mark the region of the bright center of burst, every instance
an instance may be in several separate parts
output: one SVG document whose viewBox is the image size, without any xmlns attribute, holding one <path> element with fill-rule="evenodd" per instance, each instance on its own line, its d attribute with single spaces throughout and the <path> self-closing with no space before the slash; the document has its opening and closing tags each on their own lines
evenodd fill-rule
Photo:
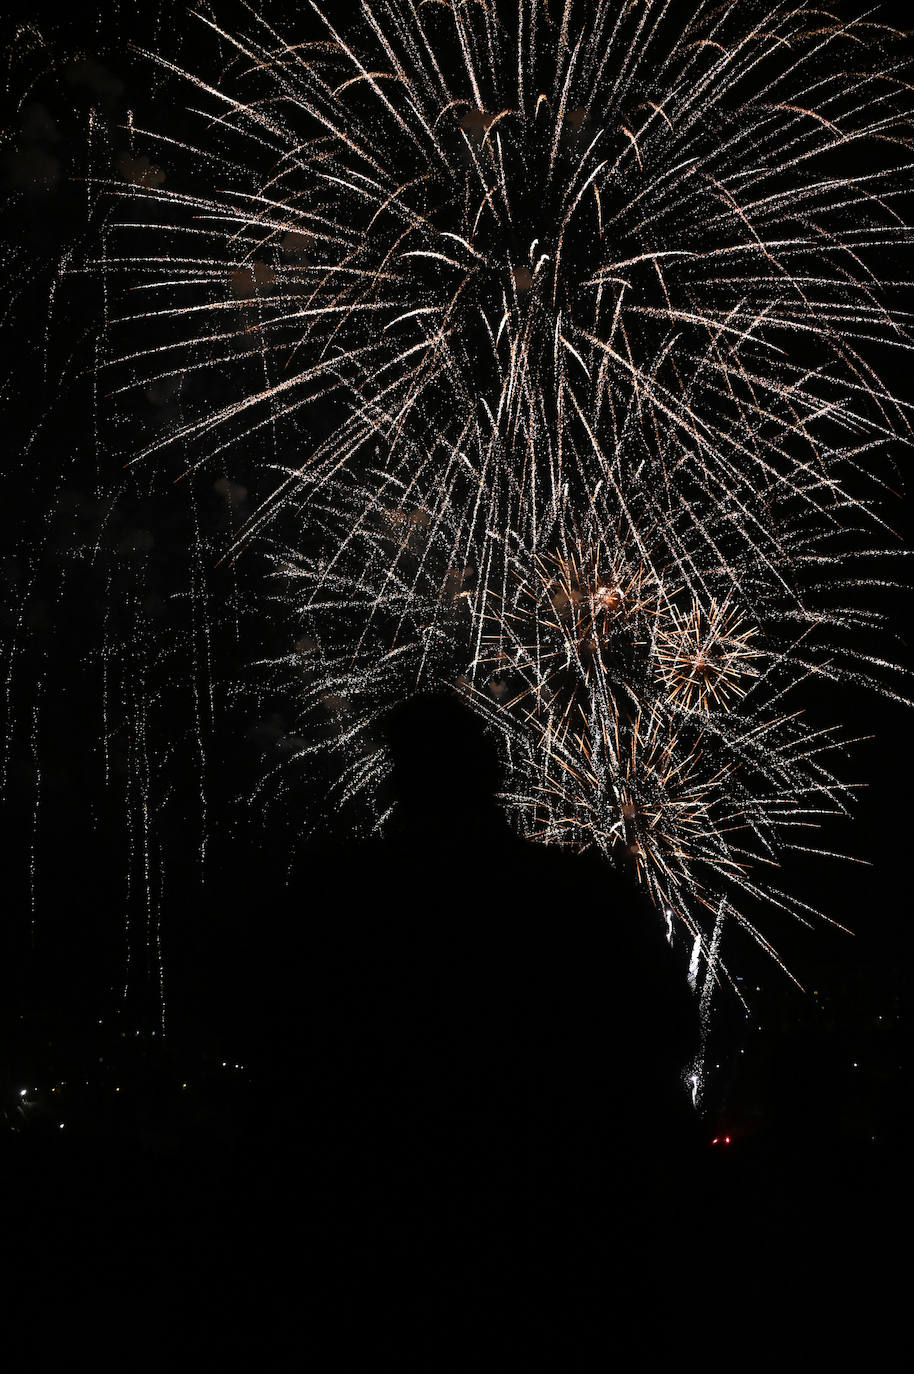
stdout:
<svg viewBox="0 0 914 1374">
<path fill-rule="evenodd" d="M 623 593 L 619 587 L 601 586 L 595 590 L 593 601 L 606 610 L 613 611 L 620 609 L 623 601 Z"/>
</svg>

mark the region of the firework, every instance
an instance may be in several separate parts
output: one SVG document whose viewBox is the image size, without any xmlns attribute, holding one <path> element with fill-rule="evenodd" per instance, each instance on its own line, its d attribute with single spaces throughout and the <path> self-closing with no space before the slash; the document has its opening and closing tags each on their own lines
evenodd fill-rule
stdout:
<svg viewBox="0 0 914 1374">
<path fill-rule="evenodd" d="M 339 400 L 339 423 L 276 497 L 297 500 L 342 463 L 359 470 L 381 436 L 388 471 L 402 465 L 410 483 L 436 480 L 443 500 L 460 507 L 467 541 L 486 544 L 489 530 L 514 529 L 539 548 L 568 506 L 580 513 L 603 485 L 636 531 L 630 497 L 643 494 L 696 522 L 718 507 L 732 519 L 723 561 L 737 581 L 739 557 L 750 547 L 778 559 L 777 512 L 760 507 L 760 491 L 829 517 L 854 466 L 876 470 L 875 451 L 908 432 L 905 410 L 866 362 L 868 342 L 908 349 L 908 313 L 896 309 L 873 270 L 878 253 L 908 236 L 892 206 L 900 194 L 898 167 L 884 158 L 856 177 L 834 166 L 836 149 L 906 140 L 908 124 L 899 84 L 903 64 L 873 24 L 829 22 L 793 10 L 753 23 L 739 5 L 722 14 L 703 5 L 681 30 L 663 5 L 565 7 L 560 20 L 524 0 L 510 17 L 488 7 L 379 0 L 345 36 L 326 15 L 324 40 L 291 48 L 262 21 L 258 36 L 223 36 L 239 53 L 242 75 L 196 90 L 220 109 L 220 127 L 248 171 L 247 188 L 212 155 L 203 163 L 205 192 L 190 195 L 144 185 L 119 190 L 171 209 L 180 252 L 128 259 L 156 291 L 150 315 L 179 327 L 169 347 L 129 360 L 139 370 L 241 369 L 254 342 L 265 360 L 268 385 L 241 384 L 231 404 L 173 433 L 154 448 L 235 443 L 316 401 Z M 870 41 L 861 75 L 849 81 L 837 58 L 852 51 L 859 69 L 861 37 Z M 416 439 L 427 451 L 417 472 Z"/>
<path fill-rule="evenodd" d="M 660 583 L 641 564 L 627 560 L 622 550 L 605 548 L 601 550 L 578 550 L 515 562 L 517 584 L 506 596 L 492 594 L 479 668 L 492 664 L 495 681 L 516 684 L 508 705 L 547 715 L 555 728 L 564 729 L 593 691 L 628 688 L 634 699 L 638 700 L 661 595 Z"/>
<path fill-rule="evenodd" d="M 747 625 L 740 613 L 731 607 L 712 601 L 707 611 L 695 602 L 684 616 L 673 606 L 670 612 L 670 626 L 659 631 L 658 656 L 671 701 L 678 701 L 687 708 L 708 709 L 725 706 L 731 699 L 745 697 L 747 680 L 759 674 L 754 661 L 760 656 L 753 644 L 758 631 Z"/>
<path fill-rule="evenodd" d="M 287 656 L 305 716 L 316 714 L 341 757 L 345 791 L 369 791 L 382 770 L 376 725 L 408 693 L 454 683 L 505 742 L 506 793 L 523 832 L 623 855 L 661 910 L 676 915 L 717 966 L 721 912 L 750 927 L 739 900 L 806 911 L 757 876 L 797 843 L 796 830 L 846 806 L 848 791 L 825 766 L 835 737 L 803 727 L 795 701 L 810 680 L 853 678 L 887 691 L 885 656 L 861 652 L 858 633 L 880 624 L 867 596 L 886 576 L 869 574 L 892 451 L 911 444 L 910 408 L 879 375 L 880 351 L 911 352 L 910 312 L 901 307 L 911 154 L 908 61 L 888 27 L 801 8 L 698 5 L 683 25 L 665 2 L 480 5 L 373 0 L 344 32 L 316 5 L 321 37 L 293 42 L 259 16 L 242 37 L 204 20 L 237 59 L 215 82 L 183 72 L 210 122 L 184 147 L 190 190 L 174 191 L 147 177 L 117 190 L 142 212 L 117 230 L 103 268 L 145 275 L 140 301 L 110 325 L 123 390 L 182 374 L 216 375 L 231 397 L 159 438 L 137 457 L 152 462 L 177 449 L 187 470 L 236 450 L 278 473 L 274 490 L 241 531 L 238 547 L 281 528 L 283 595 L 312 651 Z M 152 342 L 117 348 L 118 330 L 155 330 Z M 323 434 L 301 452 L 304 423 L 320 413 Z"/>
</svg>

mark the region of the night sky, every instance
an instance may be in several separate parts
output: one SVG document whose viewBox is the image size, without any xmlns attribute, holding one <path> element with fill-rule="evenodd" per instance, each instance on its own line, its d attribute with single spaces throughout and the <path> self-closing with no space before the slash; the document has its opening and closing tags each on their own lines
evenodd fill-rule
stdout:
<svg viewBox="0 0 914 1374">
<path fill-rule="evenodd" d="M 4 643 L 3 923 L 8 938 L 2 1008 L 4 1244 L 18 1271 L 6 1332 L 42 1365 L 50 1349 L 139 1352 L 149 1343 L 206 1361 L 250 1343 L 264 1369 L 298 1356 L 327 1371 L 358 1368 L 355 1329 L 370 1330 L 371 1360 L 395 1356 L 426 1370 L 594 1369 L 609 1353 L 668 1337 L 674 1351 L 727 1365 L 798 1320 L 813 1341 L 840 1334 L 845 1320 L 871 1324 L 874 1360 L 903 1290 L 891 1255 L 906 1224 L 912 718 L 910 709 L 848 686 L 809 695 L 808 714 L 859 736 L 844 771 L 862 783 L 853 820 L 827 821 L 825 845 L 862 861 L 796 861 L 782 881 L 854 933 L 772 917 L 767 930 L 805 993 L 749 945 L 730 954 L 753 1012 L 723 1002 L 711 1035 L 704 1113 L 692 1112 L 679 1079 L 698 1042 L 698 1017 L 652 910 L 623 873 L 516 839 L 498 808 L 495 745 L 456 700 L 422 701 L 399 712 L 391 729 L 398 820 L 384 841 L 362 835 L 345 812 L 321 811 L 329 777 L 293 775 L 284 792 L 262 784 L 296 743 L 296 702 L 250 667 L 294 643 L 297 626 L 263 593 L 265 565 L 255 549 L 232 562 L 221 555 L 270 485 L 253 455 L 181 482 L 180 453 L 153 468 L 123 464 L 173 422 L 227 403 L 229 380 L 212 371 L 118 399 L 103 367 L 106 280 L 85 266 L 115 209 L 94 203 L 86 174 L 180 187 L 181 171 L 128 135 L 130 122 L 181 139 L 186 119 L 172 85 L 131 44 L 212 70 L 213 46 L 180 6 L 107 3 L 55 23 L 52 6 L 14 3 L 3 13 L 5 137 L 1 150 L 4 354 L 0 614 Z M 898 638 L 887 650 L 910 667 L 910 594 L 883 595 Z M 909 490 L 890 515 L 901 546 L 914 547 Z M 886 363 L 898 394 L 910 391 L 910 365 Z M 328 1323 L 337 1353 L 320 1357 Z"/>
</svg>

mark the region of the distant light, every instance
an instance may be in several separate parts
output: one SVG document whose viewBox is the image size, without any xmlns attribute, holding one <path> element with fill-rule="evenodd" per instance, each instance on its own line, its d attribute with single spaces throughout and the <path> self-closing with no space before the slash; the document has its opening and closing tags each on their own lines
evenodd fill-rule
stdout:
<svg viewBox="0 0 914 1374">
<path fill-rule="evenodd" d="M 59 1124 L 59 1129 L 64 1129 L 65 1123 L 61 1122 Z"/>
<path fill-rule="evenodd" d="M 27 1095 L 28 1089 L 24 1088 L 19 1093 L 20 1097 L 24 1098 Z"/>
</svg>

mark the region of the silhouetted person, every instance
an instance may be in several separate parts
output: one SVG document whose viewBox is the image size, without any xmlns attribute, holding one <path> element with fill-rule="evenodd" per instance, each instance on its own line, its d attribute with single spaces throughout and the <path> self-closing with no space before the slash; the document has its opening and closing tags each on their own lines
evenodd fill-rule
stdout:
<svg viewBox="0 0 914 1374">
<path fill-rule="evenodd" d="M 391 844 L 414 848 L 419 857 L 425 845 L 442 852 L 460 848 L 465 853 L 474 846 L 490 842 L 500 846 L 513 841 L 495 797 L 501 784 L 496 749 L 478 720 L 455 699 L 423 698 L 392 712 L 385 729 L 394 764 L 389 794 L 396 807 L 389 829 Z"/>
<path fill-rule="evenodd" d="M 329 1264 L 353 1258 L 380 1283 L 402 1266 L 407 1292 L 422 1289 L 423 1311 L 445 1324 L 472 1318 L 509 1285 L 546 1293 L 582 1320 L 604 1308 L 610 1288 L 617 1303 L 668 1268 L 672 1256 L 658 1254 L 694 1189 L 689 1162 L 691 1111 L 680 1077 L 696 1041 L 696 1012 L 666 942 L 662 919 L 606 863 L 523 842 L 511 833 L 496 804 L 498 757 L 473 717 L 456 701 L 427 700 L 396 712 L 388 733 L 395 764 L 391 790 L 398 806 L 387 839 L 336 848 L 308 867 L 306 891 L 273 949 L 264 1030 L 275 1064 L 280 1133 L 292 1156 L 287 1167 Z M 535 1299 L 523 1323 L 526 1338 L 534 1337 L 545 1308 Z"/>
</svg>

